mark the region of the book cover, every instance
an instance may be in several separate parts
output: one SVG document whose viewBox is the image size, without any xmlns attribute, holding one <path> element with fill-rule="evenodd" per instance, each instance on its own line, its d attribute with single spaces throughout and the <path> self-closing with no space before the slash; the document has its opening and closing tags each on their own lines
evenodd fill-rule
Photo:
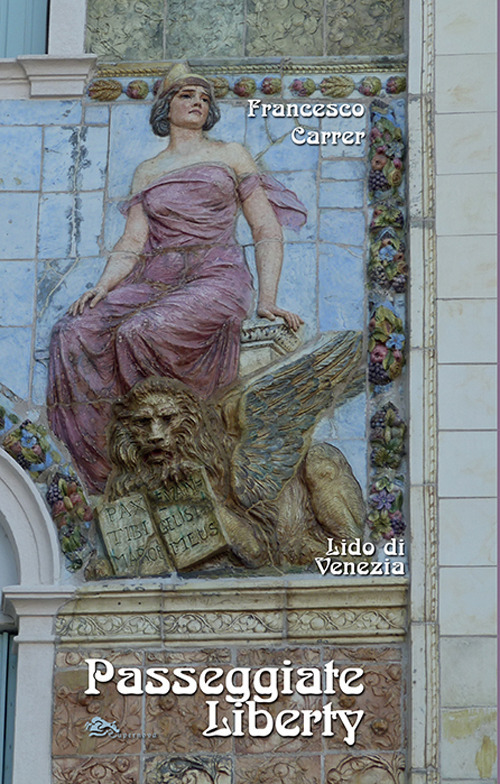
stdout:
<svg viewBox="0 0 500 784">
<path fill-rule="evenodd" d="M 436 266 L 437 240 L 453 233 L 433 201 L 442 152 L 429 128 L 452 110 L 430 89 L 435 46 L 443 47 L 443 24 L 428 3 L 377 2 L 293 4 L 176 8 L 89 1 L 85 16 L 88 54 L 68 85 L 69 59 L 61 55 L 49 74 L 43 60 L 17 59 L 30 94 L 4 98 L 1 133 L 15 155 L 1 167 L 4 238 L 0 428 L 5 537 L 2 541 L 3 631 L 1 652 L 4 784 L 24 784 L 35 768 L 19 752 L 26 732 L 33 738 L 43 784 L 161 784 L 300 784 L 400 784 L 410 782 L 493 780 L 495 755 L 492 703 L 481 693 L 470 703 L 448 673 L 462 650 L 467 662 L 490 651 L 492 621 L 485 611 L 462 633 L 443 592 L 438 626 L 437 578 L 446 592 L 464 565 L 447 551 L 447 509 L 457 490 L 437 467 L 436 328 L 443 336 L 453 317 L 435 304 L 448 295 Z M 488 499 L 489 484 L 473 479 L 466 499 Z M 494 572 L 478 547 L 468 567 Z M 455 364 L 456 354 L 441 343 L 441 364 Z M 441 437 L 440 450 L 450 449 L 451 424 Z M 438 501 L 441 518 L 441 556 L 437 549 Z"/>
</svg>

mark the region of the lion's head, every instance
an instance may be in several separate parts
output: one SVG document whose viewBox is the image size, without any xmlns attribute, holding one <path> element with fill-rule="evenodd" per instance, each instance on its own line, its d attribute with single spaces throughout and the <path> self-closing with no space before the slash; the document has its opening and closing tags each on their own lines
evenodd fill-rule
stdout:
<svg viewBox="0 0 500 784">
<path fill-rule="evenodd" d="M 108 432 L 108 453 L 112 469 L 106 488 L 106 496 L 111 499 L 145 488 L 152 488 L 170 478 L 178 479 L 188 466 L 201 465 L 206 468 L 215 486 L 222 492 L 227 476 L 228 451 L 231 447 L 218 414 L 212 405 L 203 401 L 182 382 L 168 378 L 152 377 L 137 384 L 124 396 L 116 401 L 112 408 L 112 417 Z"/>
</svg>

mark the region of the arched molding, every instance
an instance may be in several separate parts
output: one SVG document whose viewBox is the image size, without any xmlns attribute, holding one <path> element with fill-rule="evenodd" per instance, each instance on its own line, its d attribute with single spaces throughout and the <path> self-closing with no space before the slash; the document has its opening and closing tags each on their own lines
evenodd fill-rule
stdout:
<svg viewBox="0 0 500 784">
<path fill-rule="evenodd" d="M 4 450 L 0 448 L 0 510 L 5 519 L 4 528 L 13 548 L 20 584 L 3 588 L 3 609 L 17 627 L 18 665 L 13 760 L 13 782 L 37 781 L 41 784 L 51 784 L 51 766 L 50 759 L 52 716 L 52 677 L 54 662 L 54 634 L 55 618 L 59 607 L 73 595 L 75 587 L 60 587 L 61 569 L 61 555 L 55 526 L 34 483 L 23 470 Z M 30 754 L 26 754 L 27 738 L 30 743 Z"/>
<path fill-rule="evenodd" d="M 33 586 L 40 585 L 54 585 L 59 582 L 61 575 L 61 554 L 56 529 L 48 511 L 34 484 L 24 471 L 4 450 L 0 449 L 0 508 L 6 520 L 6 532 L 14 551 L 20 584 Z"/>
</svg>

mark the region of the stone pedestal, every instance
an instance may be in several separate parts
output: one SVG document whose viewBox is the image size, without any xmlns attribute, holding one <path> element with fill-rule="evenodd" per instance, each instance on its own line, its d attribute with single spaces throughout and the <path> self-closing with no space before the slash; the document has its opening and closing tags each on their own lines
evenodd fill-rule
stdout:
<svg viewBox="0 0 500 784">
<path fill-rule="evenodd" d="M 244 320 L 241 330 L 241 349 L 239 374 L 243 377 L 261 369 L 275 360 L 299 347 L 302 343 L 301 330 L 294 334 L 281 319 L 274 322 L 264 319 Z"/>
</svg>

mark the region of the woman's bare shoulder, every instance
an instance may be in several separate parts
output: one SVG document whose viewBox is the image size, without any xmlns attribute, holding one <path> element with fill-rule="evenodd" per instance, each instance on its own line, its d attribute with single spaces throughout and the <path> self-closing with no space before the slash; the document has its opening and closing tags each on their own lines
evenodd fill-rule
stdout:
<svg viewBox="0 0 500 784">
<path fill-rule="evenodd" d="M 133 194 L 141 191 L 154 179 L 159 167 L 158 156 L 144 161 L 138 165 L 134 173 L 131 190 Z"/>
<path fill-rule="evenodd" d="M 224 143 L 226 142 L 216 142 L 219 148 L 218 151 L 219 159 L 232 168 L 238 176 L 250 173 L 256 172 L 257 168 L 252 156 L 248 150 L 241 144 L 234 142 Z"/>
</svg>

